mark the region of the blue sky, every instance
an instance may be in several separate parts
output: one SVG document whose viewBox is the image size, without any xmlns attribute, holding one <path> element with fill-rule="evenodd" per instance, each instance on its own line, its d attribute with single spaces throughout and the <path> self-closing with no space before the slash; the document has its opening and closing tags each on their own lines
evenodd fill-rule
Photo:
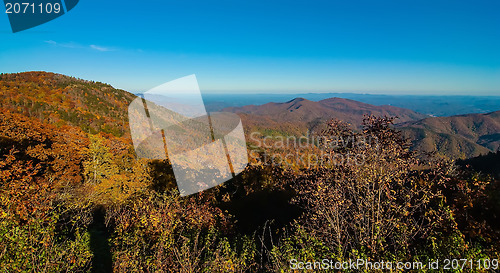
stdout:
<svg viewBox="0 0 500 273">
<path fill-rule="evenodd" d="M 495 0 L 487 1 L 372 1 L 315 1 L 242 0 L 180 1 L 106 1 L 82 0 L 73 10 L 58 19 L 29 30 L 12 34 L 6 13 L 0 15 L 0 73 L 36 70 L 49 71 L 109 83 L 116 87 L 135 92 L 144 91 L 173 79 L 195 73 L 203 92 L 256 93 L 353 92 L 358 93 L 474 95 L 500 95 L 500 2 Z"/>
</svg>

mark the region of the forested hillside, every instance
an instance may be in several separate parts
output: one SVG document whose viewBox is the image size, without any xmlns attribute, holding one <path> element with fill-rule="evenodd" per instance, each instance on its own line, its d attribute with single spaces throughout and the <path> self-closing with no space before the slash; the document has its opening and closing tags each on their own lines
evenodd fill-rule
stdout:
<svg viewBox="0 0 500 273">
<path fill-rule="evenodd" d="M 294 123 L 273 121 L 261 129 L 260 139 L 272 136 L 271 147 L 249 143 L 251 163 L 236 178 L 209 190 L 181 198 L 168 160 L 147 160 L 136 157 L 127 126 L 127 106 L 135 96 L 107 85 L 45 72 L 0 75 L 0 264 L 4 272 L 288 272 L 293 270 L 293 260 L 307 263 L 327 258 L 337 262 L 360 259 L 371 261 L 408 262 L 455 258 L 474 260 L 474 267 L 463 271 L 488 272 L 483 265 L 499 260 L 500 242 L 500 182 L 494 172 L 481 169 L 472 161 L 458 164 L 448 159 L 410 149 L 412 143 L 394 126 L 395 118 L 370 115 L 363 116 L 357 128 L 334 118 L 321 121 L 313 141 L 305 141 L 307 145 L 277 145 L 284 135 L 292 138 L 297 131 L 287 131 Z M 344 270 L 348 272 L 375 272 L 365 268 Z M 252 126 L 262 126 L 267 118 L 263 117 Z M 499 160 L 497 155 L 487 161 Z"/>
<path fill-rule="evenodd" d="M 327 99 L 316 102 L 299 98 L 283 103 L 269 103 L 262 105 L 251 105 L 240 107 L 225 108 L 225 110 L 241 114 L 248 131 L 265 131 L 283 135 L 304 135 L 319 132 L 324 129 L 325 122 L 330 119 L 338 119 L 351 124 L 354 130 L 361 127 L 363 118 L 367 115 L 384 116 L 393 116 L 397 117 L 394 122 L 397 128 L 405 132 L 405 136 L 412 140 L 412 149 L 425 152 L 434 152 L 452 159 L 464 159 L 496 151 L 500 146 L 500 111 L 484 114 L 474 114 L 446 117 L 429 117 L 407 109 L 390 106 L 376 106 L 346 99 L 336 98 Z"/>
<path fill-rule="evenodd" d="M 98 132 L 110 133 L 116 136 L 123 136 L 127 131 L 127 108 L 129 104 L 136 96 L 128 92 L 116 89 L 107 84 L 79 79 L 58 74 L 43 72 L 28 72 L 13 74 L 0 74 L 0 105 L 5 110 L 36 118 L 44 122 L 58 126 L 65 125 L 73 125 L 79 127 L 86 132 L 94 134 Z"/>
<path fill-rule="evenodd" d="M 472 114 L 447 117 L 437 117 L 424 119 L 419 121 L 409 122 L 396 125 L 399 129 L 404 131 L 406 136 L 413 140 L 413 149 L 423 151 L 434 151 L 454 159 L 459 158 L 464 159 L 486 154 L 489 152 L 496 152 L 500 147 L 500 111 L 483 114 Z"/>
</svg>

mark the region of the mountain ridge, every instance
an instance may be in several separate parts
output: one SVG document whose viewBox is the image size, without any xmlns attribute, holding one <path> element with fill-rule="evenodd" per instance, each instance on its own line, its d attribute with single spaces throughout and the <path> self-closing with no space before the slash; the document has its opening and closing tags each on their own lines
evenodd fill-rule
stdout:
<svg viewBox="0 0 500 273">
<path fill-rule="evenodd" d="M 334 118 L 341 119 L 358 127 L 361 125 L 364 115 L 395 116 L 399 117 L 398 121 L 402 122 L 418 120 L 429 116 L 407 109 L 391 106 L 376 106 L 352 100 L 334 97 L 316 102 L 302 98 L 298 98 L 282 103 L 276 103 L 272 102 L 261 105 L 251 105 L 240 107 L 231 107 L 221 110 L 236 113 L 243 113 L 258 116 L 267 116 L 277 122 L 303 122 L 307 123 L 323 121 Z"/>
<path fill-rule="evenodd" d="M 497 151 L 500 147 L 500 111 L 490 112 L 492 113 L 478 114 L 469 114 L 446 117 L 433 117 L 424 119 L 417 121 L 413 121 L 397 124 L 396 127 L 404 132 L 406 136 L 413 140 L 413 148 L 425 151 L 435 151 L 448 155 L 453 158 L 460 158 L 473 157 L 488 153 Z"/>
<path fill-rule="evenodd" d="M 36 117 L 45 122 L 54 124 L 58 126 L 71 125 L 79 127 L 84 131 L 93 133 L 102 132 L 110 133 L 116 136 L 121 136 L 128 133 L 128 120 L 127 109 L 129 104 L 136 96 L 126 91 L 114 88 L 108 84 L 80 79 L 60 74 L 40 71 L 27 72 L 8 74 L 0 74 L 0 104 L 2 109 L 32 117 Z"/>
</svg>

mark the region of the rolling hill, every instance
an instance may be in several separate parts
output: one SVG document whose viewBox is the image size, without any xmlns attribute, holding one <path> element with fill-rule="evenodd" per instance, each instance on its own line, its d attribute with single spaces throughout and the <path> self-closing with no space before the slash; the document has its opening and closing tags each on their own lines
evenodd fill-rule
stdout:
<svg viewBox="0 0 500 273">
<path fill-rule="evenodd" d="M 413 142 L 413 148 L 424 151 L 435 151 L 453 158 L 467 158 L 476 156 L 490 152 L 497 151 L 500 146 L 500 111 L 484 114 L 475 114 L 461 115 L 449 117 L 439 117 L 427 118 L 422 120 L 403 123 L 396 125 L 397 128 L 402 130 Z"/>
<path fill-rule="evenodd" d="M 30 117 L 36 118 L 46 123 L 55 124 L 56 126 L 69 125 L 80 127 L 83 131 L 91 133 L 103 132 L 112 134 L 116 136 L 122 136 L 128 133 L 127 110 L 129 104 L 136 96 L 128 92 L 114 88 L 107 84 L 79 79 L 59 74 L 44 72 L 26 72 L 11 74 L 0 74 L 0 108 L 4 111 L 21 114 Z"/>
<path fill-rule="evenodd" d="M 308 130 L 314 131 L 322 126 L 326 120 L 334 118 L 348 122 L 359 128 L 364 115 L 389 116 L 398 116 L 396 127 L 402 131 L 412 141 L 414 150 L 435 151 L 452 159 L 463 158 L 468 158 L 495 151 L 500 148 L 500 111 L 484 114 L 473 114 L 445 117 L 430 117 L 407 109 L 390 106 L 376 106 L 342 98 L 331 98 L 316 102 L 301 98 L 297 98 L 284 103 L 269 103 L 262 105 L 251 105 L 240 107 L 231 107 L 223 110 L 240 114 L 248 130 L 255 128 L 260 129 L 265 128 L 269 130 L 274 129 L 275 131 L 293 134 L 302 133 Z"/>
</svg>

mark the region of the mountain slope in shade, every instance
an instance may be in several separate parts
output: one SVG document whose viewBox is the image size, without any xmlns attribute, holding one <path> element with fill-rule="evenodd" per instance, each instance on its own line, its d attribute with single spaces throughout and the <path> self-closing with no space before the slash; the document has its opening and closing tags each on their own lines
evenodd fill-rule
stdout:
<svg viewBox="0 0 500 273">
<path fill-rule="evenodd" d="M 448 117 L 440 117 L 428 118 L 418 121 L 402 123 L 397 125 L 398 128 L 405 132 L 406 136 L 413 140 L 413 148 L 425 151 L 435 151 L 453 158 L 466 158 L 481 155 L 499 149 L 500 145 L 500 111 L 484 114 L 473 114 Z"/>
<path fill-rule="evenodd" d="M 428 116 L 407 109 L 390 106 L 376 106 L 342 98 L 332 98 L 323 100 L 316 102 L 301 98 L 297 98 L 284 103 L 269 103 L 262 105 L 251 105 L 240 107 L 232 107 L 224 109 L 223 111 L 248 114 L 252 116 L 256 116 L 265 117 L 279 123 L 290 123 L 300 127 L 304 126 L 310 129 L 318 124 L 330 119 L 339 119 L 350 123 L 358 127 L 361 125 L 364 115 L 391 116 L 399 116 L 398 122 L 404 122 L 422 119 Z"/>
</svg>

